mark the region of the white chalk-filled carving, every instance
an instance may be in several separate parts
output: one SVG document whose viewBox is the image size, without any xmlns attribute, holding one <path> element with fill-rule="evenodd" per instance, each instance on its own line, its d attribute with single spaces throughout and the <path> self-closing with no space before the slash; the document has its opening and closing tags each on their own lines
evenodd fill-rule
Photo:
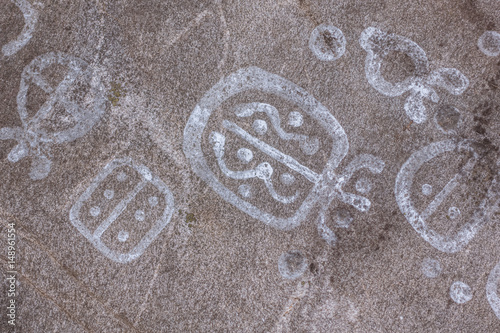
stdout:
<svg viewBox="0 0 500 333">
<path fill-rule="evenodd" d="M 488 301 L 496 316 L 500 319 L 500 298 L 498 293 L 499 289 L 500 277 L 500 263 L 499 261 L 492 270 L 489 275 L 486 286 L 486 296 Z"/>
<path fill-rule="evenodd" d="M 485 31 L 478 40 L 478 46 L 481 51 L 486 55 L 491 57 L 500 56 L 500 33 L 493 31 Z"/>
<path fill-rule="evenodd" d="M 99 251 L 111 260 L 121 263 L 127 263 L 139 257 L 160 233 L 170 221 L 174 210 L 174 199 L 172 193 L 162 180 L 152 173 L 146 166 L 136 163 L 130 158 L 121 158 L 112 161 L 106 165 L 72 207 L 69 214 L 71 222 L 83 236 L 89 240 Z"/>
<path fill-rule="evenodd" d="M 341 57 L 345 53 L 346 45 L 346 40 L 341 30 L 334 26 L 321 24 L 312 31 L 309 41 L 309 48 L 318 59 L 324 61 L 331 61 L 336 60 Z"/>
<path fill-rule="evenodd" d="M 363 196 L 345 192 L 342 188 L 359 169 L 367 169 L 373 173 L 380 173 L 385 165 L 381 160 L 371 155 L 358 155 L 340 174 L 334 171 L 346 155 L 349 147 L 347 137 L 342 127 L 326 108 L 305 90 L 277 75 L 269 73 L 256 67 L 249 67 L 238 71 L 223 79 L 204 95 L 192 113 L 184 130 L 184 139 L 183 150 L 196 174 L 205 181 L 225 200 L 254 218 L 274 227 L 285 230 L 298 226 L 316 205 L 320 205 L 320 213 L 316 223 L 321 236 L 331 245 L 335 244 L 336 238 L 334 233 L 326 224 L 325 217 L 329 205 L 334 199 L 352 206 L 363 212 L 370 208 L 371 202 Z M 249 91 L 276 96 L 294 105 L 300 110 L 289 112 L 287 123 L 291 130 L 285 130 L 282 125 L 280 113 L 275 106 L 262 102 L 240 103 L 231 108 L 230 114 L 223 114 L 220 129 L 208 131 L 208 144 L 211 154 L 202 151 L 203 134 L 212 114 L 221 107 L 224 102 L 237 95 Z M 299 129 L 304 126 L 306 116 L 327 133 L 333 141 L 330 149 L 324 148 L 329 157 L 320 173 L 300 162 L 298 159 L 265 142 L 269 135 L 276 134 L 280 141 L 295 145 L 294 154 L 301 156 L 316 156 L 324 143 L 321 137 L 296 133 L 294 129 Z M 281 217 L 254 204 L 254 191 L 264 189 L 274 202 L 284 205 L 284 211 L 295 204 L 297 208 L 289 212 L 288 217 Z M 244 166 L 244 170 L 235 170 L 226 163 L 227 140 L 229 136 L 240 139 L 245 146 L 238 149 L 236 155 Z M 305 192 L 300 186 L 294 191 L 290 187 L 302 180 L 311 185 L 311 191 Z M 232 190 L 223 182 L 227 179 L 244 183 L 239 185 L 237 190 Z M 280 192 L 276 186 L 276 182 L 288 189 L 288 194 Z M 210 169 L 209 160 L 215 160 L 218 171 Z M 257 153 L 265 157 L 259 164 L 255 157 Z M 277 167 L 284 167 L 287 171 L 277 172 Z M 255 164 L 254 168 L 247 167 L 249 161 Z M 223 178 L 217 176 L 216 173 L 222 173 Z M 274 168 L 271 163 L 277 163 Z"/>
<path fill-rule="evenodd" d="M 452 300 L 458 304 L 463 304 L 471 300 L 473 295 L 471 287 L 467 284 L 461 281 L 456 281 L 451 285 L 450 290 L 450 296 Z"/>
<path fill-rule="evenodd" d="M 435 103 L 440 100 L 435 88 L 439 87 L 446 90 L 451 94 L 460 95 L 468 88 L 469 81 L 465 75 L 455 68 L 441 68 L 430 72 L 429 63 L 425 51 L 416 43 L 402 36 L 386 33 L 374 27 L 369 27 L 362 32 L 359 43 L 367 53 L 365 65 L 365 71 L 368 82 L 378 91 L 386 96 L 395 97 L 409 92 L 404 108 L 408 117 L 416 123 L 421 123 L 428 119 L 424 100 L 428 99 Z M 414 67 L 414 75 L 406 78 L 402 81 L 393 83 L 386 80 L 382 74 L 382 64 L 384 60 L 391 52 L 402 52 L 410 58 Z"/>
<path fill-rule="evenodd" d="M 11 0 L 11 2 L 17 6 L 22 12 L 24 19 L 25 23 L 23 28 L 21 32 L 16 39 L 6 44 L 2 47 L 2 52 L 6 57 L 11 56 L 16 53 L 27 44 L 32 37 L 33 32 L 38 19 L 38 11 L 31 5 L 29 1 L 25 0 Z"/>
<path fill-rule="evenodd" d="M 105 109 L 104 89 L 99 76 L 86 62 L 76 57 L 61 53 L 47 53 L 36 58 L 28 65 L 24 69 L 22 73 L 20 87 L 17 97 L 17 108 L 23 127 L 5 128 L 0 129 L 0 140 L 16 140 L 18 143 L 8 155 L 8 161 L 16 162 L 27 156 L 31 156 L 33 160 L 29 178 L 36 180 L 45 178 L 51 170 L 51 146 L 72 141 L 86 134 L 99 120 Z M 28 109 L 28 91 L 33 84 L 48 96 L 34 116 L 29 115 L 34 113 Z M 53 66 L 65 67 L 67 71 L 62 80 L 54 88 L 44 76 L 42 72 Z M 55 114 L 57 108 L 63 108 L 64 114 Z"/>
<path fill-rule="evenodd" d="M 498 188 L 498 174 L 494 177 L 484 197 L 474 211 L 469 221 L 456 231 L 453 236 L 439 234 L 429 227 L 428 223 L 431 218 L 440 208 L 443 203 L 471 174 L 479 157 L 472 145 L 471 141 L 466 140 L 459 142 L 452 140 L 433 143 L 412 154 L 402 167 L 396 178 L 395 191 L 396 200 L 401 211 L 408 221 L 421 237 L 437 249 L 444 252 L 451 253 L 459 251 L 469 243 L 480 229 L 490 218 L 499 201 Z M 471 156 L 459 172 L 452 177 L 439 193 L 435 194 L 434 198 L 421 213 L 413 205 L 411 191 L 414 178 L 416 174 L 424 165 L 445 152 L 468 152 Z M 461 215 L 459 208 L 452 206 L 443 208 L 447 213 L 448 224 Z M 423 194 L 427 196 L 432 195 L 433 187 L 429 184 L 423 184 L 422 189 Z"/>
</svg>

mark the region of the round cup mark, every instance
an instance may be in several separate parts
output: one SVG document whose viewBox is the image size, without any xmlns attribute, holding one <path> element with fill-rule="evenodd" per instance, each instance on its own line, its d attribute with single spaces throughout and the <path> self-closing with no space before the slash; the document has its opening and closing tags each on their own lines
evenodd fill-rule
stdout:
<svg viewBox="0 0 500 333">
<path fill-rule="evenodd" d="M 460 216 L 461 212 L 460 212 L 459 208 L 455 207 L 450 207 L 448 211 L 448 217 L 451 219 L 455 219 Z"/>
<path fill-rule="evenodd" d="M 141 222 L 145 220 L 145 215 L 144 211 L 139 209 L 140 210 L 136 210 L 134 216 L 136 220 Z"/>
<path fill-rule="evenodd" d="M 98 206 L 95 206 L 91 207 L 89 212 L 91 216 L 96 217 L 100 214 L 100 208 Z"/>
<path fill-rule="evenodd" d="M 461 115 L 458 109 L 450 105 L 440 105 L 438 109 L 434 119 L 437 126 L 443 133 L 450 134 L 454 133 L 457 128 L 459 123 L 461 119 Z"/>
<path fill-rule="evenodd" d="M 246 148 L 240 148 L 237 152 L 237 156 L 240 161 L 246 164 L 250 162 L 253 158 L 253 153 L 250 149 Z"/>
<path fill-rule="evenodd" d="M 104 197 L 107 199 L 112 199 L 114 196 L 114 191 L 111 189 L 106 189 L 104 192 Z"/>
<path fill-rule="evenodd" d="M 303 117 L 301 113 L 296 111 L 293 111 L 289 113 L 288 118 L 288 124 L 293 127 L 300 127 L 303 123 Z"/>
<path fill-rule="evenodd" d="M 148 202 L 151 207 L 153 207 L 157 206 L 159 201 L 157 196 L 152 196 L 148 198 Z"/>
<path fill-rule="evenodd" d="M 461 281 L 456 281 L 451 285 L 450 290 L 450 296 L 455 303 L 459 304 L 463 304 L 471 300 L 472 298 L 472 290 L 469 285 Z"/>
<path fill-rule="evenodd" d="M 341 30 L 334 26 L 330 25 L 321 24 L 312 31 L 309 41 L 309 48 L 318 59 L 324 61 L 333 61 L 338 59 L 345 53 L 346 45 L 346 40 Z"/>
<path fill-rule="evenodd" d="M 259 135 L 262 135 L 266 133 L 268 129 L 267 122 L 261 119 L 258 119 L 253 122 L 253 128 L 255 132 Z"/>
<path fill-rule="evenodd" d="M 243 184 L 238 187 L 238 192 L 241 196 L 245 198 L 249 198 L 252 196 L 251 191 L 251 186 L 247 184 Z"/>
<path fill-rule="evenodd" d="M 370 181 L 366 178 L 361 178 L 355 183 L 355 187 L 358 192 L 365 194 L 370 192 L 372 188 L 372 185 Z"/>
<path fill-rule="evenodd" d="M 492 57 L 500 55 L 500 35 L 498 32 L 492 31 L 487 31 L 483 33 L 483 34 L 478 40 L 478 46 L 481 51 L 482 52 L 486 55 Z"/>
<path fill-rule="evenodd" d="M 433 186 L 429 184 L 425 184 L 423 185 L 422 186 L 422 194 L 425 194 L 423 195 L 428 196 L 432 194 L 433 187 L 431 187 Z"/>
<path fill-rule="evenodd" d="M 128 240 L 129 236 L 129 233 L 123 230 L 121 230 L 118 234 L 118 236 L 117 237 L 120 242 L 124 242 Z"/>
<path fill-rule="evenodd" d="M 335 216 L 335 222 L 338 228 L 339 227 L 344 228 L 348 228 L 351 224 L 353 221 L 353 217 L 349 210 L 348 210 L 344 208 L 338 208 L 340 209 L 336 209 Z"/>
<path fill-rule="evenodd" d="M 280 273 L 284 278 L 292 280 L 297 278 L 301 276 L 306 270 L 308 265 L 307 260 L 304 255 L 300 251 L 296 250 L 292 250 L 281 255 L 278 261 L 278 268 Z"/>
<path fill-rule="evenodd" d="M 285 185 L 291 185 L 295 182 L 295 178 L 292 174 L 288 173 L 284 173 L 280 175 L 280 182 Z"/>
<path fill-rule="evenodd" d="M 116 177 L 118 181 L 122 182 L 126 180 L 128 177 L 123 171 L 121 172 L 119 172 Z"/>
</svg>

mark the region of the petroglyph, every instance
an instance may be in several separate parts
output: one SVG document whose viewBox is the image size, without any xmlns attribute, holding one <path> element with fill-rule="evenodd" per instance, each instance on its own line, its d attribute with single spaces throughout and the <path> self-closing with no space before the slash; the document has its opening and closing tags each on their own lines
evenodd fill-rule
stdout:
<svg viewBox="0 0 500 333">
<path fill-rule="evenodd" d="M 308 266 L 307 260 L 303 254 L 299 251 L 293 250 L 295 251 L 290 251 L 282 254 L 278 261 L 278 266 L 280 274 L 285 278 L 293 280 L 301 276 L 306 270 Z"/>
<path fill-rule="evenodd" d="M 334 171 L 348 152 L 349 145 L 344 130 L 330 112 L 305 90 L 277 75 L 269 73 L 256 67 L 249 67 L 238 71 L 223 79 L 204 95 L 192 113 L 184 130 L 184 152 L 196 174 L 205 181 L 226 201 L 261 222 L 283 230 L 294 228 L 302 222 L 316 204 L 320 204 L 320 213 L 316 222 L 321 236 L 330 244 L 334 246 L 336 238 L 332 230 L 327 227 L 325 218 L 328 206 L 335 199 L 352 206 L 365 213 L 370 207 L 371 202 L 360 195 L 344 192 L 342 188 L 359 169 L 367 169 L 373 173 L 380 173 L 385 165 L 381 160 L 371 155 L 365 154 L 355 157 L 341 174 Z M 239 104 L 231 108 L 232 114 L 225 114 L 221 124 L 222 130 L 209 131 L 208 142 L 213 154 L 205 154 L 202 149 L 202 138 L 210 117 L 227 100 L 245 91 L 256 91 L 276 96 L 294 104 L 300 111 L 289 111 L 287 124 L 292 128 L 304 127 L 305 117 L 313 120 L 330 135 L 334 143 L 328 151 L 329 157 L 322 172 L 318 172 L 298 161 L 301 156 L 293 157 L 264 141 L 269 134 L 276 133 L 279 139 L 299 146 L 295 151 L 303 156 L 315 156 L 324 144 L 324 138 L 291 132 L 282 128 L 280 112 L 276 107 L 267 103 L 256 102 Z M 252 203 L 253 193 L 261 188 L 254 188 L 256 181 L 260 181 L 272 199 L 284 205 L 286 210 L 292 204 L 297 204 L 298 208 L 287 217 L 282 217 L 258 207 Z M 255 167 L 242 170 L 235 170 L 226 163 L 227 140 L 229 136 L 239 138 L 245 145 L 254 149 L 239 147 L 236 154 L 242 164 L 255 163 Z M 279 179 L 280 184 L 289 187 L 298 182 L 298 177 L 313 185 L 312 190 L 307 193 L 300 187 L 286 195 L 278 191 L 274 179 Z M 243 182 L 236 191 L 230 190 L 224 182 L 226 178 Z M 207 159 L 214 159 L 224 178 L 218 178 L 209 166 Z M 257 152 L 269 159 L 258 163 L 255 159 Z M 254 135 L 243 128 L 249 125 L 253 129 Z M 278 173 L 275 168 L 285 167 L 287 171 Z"/>
<path fill-rule="evenodd" d="M 441 273 L 442 269 L 439 261 L 434 259 L 429 258 L 425 258 L 422 263 L 422 267 L 421 268 L 422 272 L 426 277 L 430 278 L 434 278 L 438 277 Z"/>
<path fill-rule="evenodd" d="M 394 34 L 388 34 L 374 27 L 369 27 L 362 32 L 359 43 L 367 53 L 365 65 L 365 71 L 368 82 L 378 91 L 386 96 L 395 97 L 409 92 L 404 108 L 408 117 L 416 123 L 423 123 L 427 118 L 427 112 L 424 103 L 424 99 L 428 99 L 435 103 L 439 102 L 439 97 L 435 89 L 437 87 L 447 90 L 450 94 L 460 95 L 467 89 L 469 82 L 466 76 L 456 69 L 452 68 L 441 68 L 430 72 L 429 63 L 425 51 L 416 43 L 404 37 Z M 410 76 L 399 82 L 391 83 L 382 76 L 382 63 L 391 52 L 402 52 L 410 58 L 414 66 L 414 75 Z"/>
<path fill-rule="evenodd" d="M 150 171 L 146 166 L 138 164 L 129 158 L 121 158 L 112 161 L 106 165 L 72 207 L 69 214 L 71 222 L 83 236 L 89 240 L 99 251 L 111 260 L 121 263 L 127 263 L 139 257 L 160 233 L 170 221 L 175 208 L 173 195 L 165 183 Z M 143 238 L 136 233 L 144 233 Z M 115 188 L 108 187 L 113 183 Z M 117 228 L 112 228 L 113 223 Z"/>
<path fill-rule="evenodd" d="M 51 165 L 51 146 L 73 141 L 89 132 L 99 120 L 105 109 L 104 89 L 99 76 L 86 62 L 76 57 L 62 53 L 47 53 L 36 58 L 23 69 L 20 86 L 17 98 L 18 111 L 23 127 L 5 128 L 0 129 L 0 140 L 15 140 L 19 143 L 12 149 L 8 156 L 9 161 L 16 162 L 25 157 L 31 156 L 33 160 L 29 177 L 34 180 L 44 179 L 50 171 Z M 49 96 L 35 115 L 30 117 L 31 112 L 28 108 L 27 95 L 32 83 Z M 55 88 L 43 77 L 42 72 L 51 66 L 63 66 L 68 69 L 63 79 Z M 56 114 L 56 110 L 60 107 L 64 110 L 64 114 Z M 83 95 L 82 88 L 86 91 Z M 78 97 L 77 101 L 71 100 Z M 72 89 L 78 89 L 77 93 Z"/>
<path fill-rule="evenodd" d="M 469 285 L 461 281 L 456 281 L 451 285 L 450 290 L 450 296 L 455 303 L 459 304 L 463 304 L 471 300 L 473 295 L 472 294 L 472 290 Z"/>
<path fill-rule="evenodd" d="M 36 24 L 38 20 L 38 11 L 33 7 L 29 1 L 25 0 L 11 0 L 11 2 L 17 6 L 22 12 L 24 19 L 25 23 L 23 28 L 21 32 L 16 39 L 6 44 L 2 47 L 2 53 L 7 57 L 11 56 L 16 53 L 26 45 L 32 37 Z"/>
<path fill-rule="evenodd" d="M 331 61 L 336 60 L 341 57 L 345 53 L 346 45 L 346 40 L 341 30 L 334 26 L 330 25 L 321 24 L 312 31 L 309 41 L 309 48 L 317 58 L 323 61 Z"/>
<path fill-rule="evenodd" d="M 487 56 L 494 57 L 500 55 L 500 33 L 493 31 L 486 31 L 478 40 L 478 46 L 481 51 Z"/>
<path fill-rule="evenodd" d="M 500 319 L 500 298 L 498 295 L 498 290 L 500 279 L 500 263 L 499 261 L 492 270 L 489 275 L 486 286 L 486 296 L 488 301 L 496 316 Z"/>
<path fill-rule="evenodd" d="M 396 179 L 395 190 L 396 200 L 401 211 L 415 230 L 425 240 L 437 249 L 444 252 L 453 253 L 459 251 L 468 244 L 480 229 L 490 218 L 500 201 L 498 193 L 498 174 L 494 178 L 489 187 L 485 197 L 476 208 L 469 222 L 465 223 L 453 236 L 443 236 L 428 226 L 428 222 L 432 216 L 440 207 L 447 197 L 466 180 L 473 170 L 479 157 L 472 146 L 472 142 L 467 140 L 459 142 L 452 140 L 433 143 L 412 154 L 402 167 Z M 454 175 L 423 211 L 419 213 L 415 208 L 412 202 L 411 191 L 414 177 L 424 164 L 429 162 L 436 157 L 447 152 L 467 152 L 472 155 L 459 172 Z M 456 219 L 461 213 L 458 207 L 452 206 L 447 208 L 447 217 L 451 220 Z M 423 194 L 429 196 L 432 192 L 432 185 L 425 184 L 421 187 Z"/>
<path fill-rule="evenodd" d="M 456 134 L 456 129 L 461 119 L 460 111 L 456 108 L 450 105 L 443 105 L 438 108 L 434 118 L 437 126 L 443 133 L 450 134 Z"/>
</svg>

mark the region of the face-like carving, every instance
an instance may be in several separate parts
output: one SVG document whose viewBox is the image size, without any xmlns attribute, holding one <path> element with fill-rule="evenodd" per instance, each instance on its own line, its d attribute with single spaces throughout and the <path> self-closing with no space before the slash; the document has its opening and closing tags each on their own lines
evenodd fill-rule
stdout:
<svg viewBox="0 0 500 333">
<path fill-rule="evenodd" d="M 453 253 L 460 250 L 469 243 L 478 231 L 489 219 L 499 199 L 498 192 L 498 175 L 493 179 L 484 198 L 477 207 L 459 207 L 464 203 L 453 200 L 453 193 L 461 188 L 464 183 L 470 182 L 470 176 L 473 172 L 479 157 L 470 141 L 457 142 L 452 139 L 431 144 L 412 154 L 402 167 L 396 179 L 395 190 L 396 199 L 401 211 L 412 226 L 424 239 L 437 249 L 444 252 Z M 434 159 L 445 153 L 464 154 L 464 157 L 468 156 L 462 166 L 441 189 L 428 183 L 416 185 L 414 181 L 415 177 L 420 170 L 425 168 L 426 164 L 432 164 Z M 435 218 L 441 219 L 446 218 L 447 225 L 463 219 L 465 209 L 469 210 L 470 219 L 451 235 L 444 235 L 437 232 L 430 227 L 429 222 Z M 429 203 L 420 213 L 415 206 L 414 199 L 416 195 L 415 190 L 421 189 L 423 196 L 431 198 L 421 200 Z M 441 170 L 444 176 L 446 170 Z"/>
<path fill-rule="evenodd" d="M 225 200 L 254 218 L 279 229 L 290 229 L 299 225 L 318 202 L 322 208 L 318 222 L 318 227 L 323 238 L 333 245 L 336 236 L 325 224 L 324 217 L 327 208 L 333 199 L 348 203 L 363 212 L 370 208 L 370 201 L 364 197 L 343 191 L 342 187 L 359 168 L 367 168 L 373 172 L 381 172 L 384 163 L 370 155 L 361 155 L 354 159 L 342 174 L 336 174 L 336 168 L 348 152 L 348 141 L 344 130 L 328 110 L 306 91 L 281 77 L 255 67 L 251 67 L 238 71 L 223 79 L 204 95 L 192 113 L 184 130 L 184 152 L 198 176 L 203 179 Z M 277 211 L 287 214 L 279 216 Z M 233 162 L 229 162 L 234 154 Z"/>
</svg>

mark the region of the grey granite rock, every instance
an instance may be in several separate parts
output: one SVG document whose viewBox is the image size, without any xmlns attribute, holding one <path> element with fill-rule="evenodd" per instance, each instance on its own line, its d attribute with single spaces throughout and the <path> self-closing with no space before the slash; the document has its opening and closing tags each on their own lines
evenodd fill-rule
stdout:
<svg viewBox="0 0 500 333">
<path fill-rule="evenodd" d="M 109 1 L 1 0 L 0 5 L 0 265 L 4 283 L 0 289 L 0 332 L 500 332 L 500 253 L 499 240 L 500 166 L 500 2 L 495 0 L 462 1 L 326 0 L 230 1 Z"/>
</svg>

